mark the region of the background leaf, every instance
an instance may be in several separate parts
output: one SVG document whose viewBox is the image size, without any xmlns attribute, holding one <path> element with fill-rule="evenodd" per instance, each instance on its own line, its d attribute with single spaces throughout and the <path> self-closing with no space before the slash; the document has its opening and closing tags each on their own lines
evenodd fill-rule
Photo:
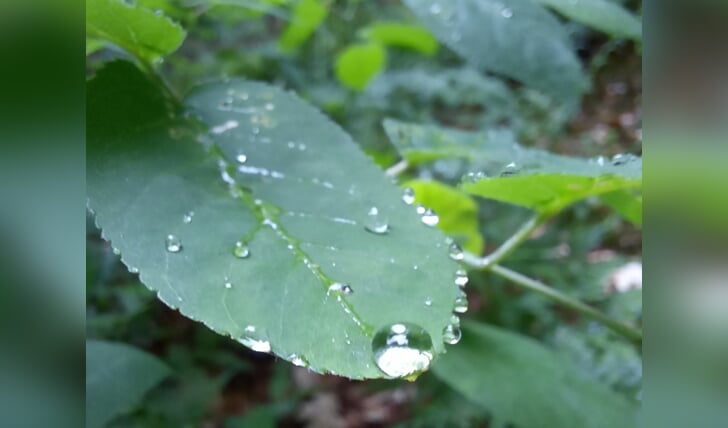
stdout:
<svg viewBox="0 0 728 428">
<path fill-rule="evenodd" d="M 620 190 L 601 195 L 600 199 L 606 204 L 612 208 L 626 219 L 637 225 L 642 225 L 642 194 L 631 190 Z"/>
<path fill-rule="evenodd" d="M 210 133 L 199 135 L 202 145 L 186 134 L 184 124 L 170 120 L 164 100 L 140 72 L 127 63 L 117 61 L 99 72 L 88 86 L 88 202 L 104 235 L 121 253 L 122 259 L 165 303 L 256 350 L 267 351 L 319 371 L 333 372 L 352 378 L 383 377 L 373 362 L 372 341 L 374 330 L 404 321 L 422 326 L 432 338 L 434 355 L 443 352 L 442 329 L 448 324 L 458 289 L 454 284 L 456 265 L 448 256 L 448 247 L 440 231 L 423 225 L 414 208 L 403 203 L 401 191 L 362 153 L 347 134 L 297 97 L 265 84 L 237 80 L 198 88 L 187 100 L 187 107 L 210 127 Z M 385 221 L 389 233 L 373 233 L 364 229 Z M 351 295 L 328 288 L 337 282 L 351 285 Z"/>
<path fill-rule="evenodd" d="M 642 27 L 640 19 L 625 9 L 620 4 L 613 0 L 535 0 L 540 3 L 553 9 L 568 18 L 616 37 L 625 37 L 640 41 L 642 37 Z"/>
<path fill-rule="evenodd" d="M 185 37 L 185 31 L 178 25 L 165 16 L 156 14 L 153 10 L 125 2 L 121 0 L 88 0 L 86 4 L 86 36 L 109 41 L 141 59 L 147 61 L 153 61 L 176 50 L 182 43 Z"/>
<path fill-rule="evenodd" d="M 426 55 L 434 55 L 438 49 L 438 42 L 429 31 L 419 26 L 412 25 L 394 22 L 375 22 L 363 30 L 363 36 L 371 41 L 378 42 L 387 46 L 393 46 L 411 49 Z"/>
<path fill-rule="evenodd" d="M 472 198 L 456 189 L 436 181 L 422 180 L 411 180 L 402 185 L 414 189 L 416 202 L 434 210 L 439 216 L 438 227 L 450 236 L 463 248 L 475 254 L 481 254 L 483 247 L 483 240 L 478 227 L 478 206 Z"/>
<path fill-rule="evenodd" d="M 472 401 L 483 406 L 490 411 L 495 418 L 523 428 L 627 428 L 636 426 L 636 405 L 580 372 L 570 363 L 531 339 L 489 326 L 466 321 L 463 326 L 463 339 L 443 357 L 434 368 L 434 373 L 443 381 Z"/>
<path fill-rule="evenodd" d="M 115 417 L 129 410 L 142 399 L 145 393 L 170 374 L 169 368 L 156 358 L 127 344 L 93 340 L 88 340 L 86 346 L 86 427 L 91 428 L 101 427 Z"/>
<path fill-rule="evenodd" d="M 279 39 L 279 46 L 284 51 L 292 51 L 298 48 L 308 39 L 324 20 L 328 13 L 328 9 L 317 0 L 300 0 L 294 8 L 291 21 L 282 33 Z"/>
<path fill-rule="evenodd" d="M 371 80 L 375 76 L 384 68 L 386 61 L 386 52 L 383 46 L 377 43 L 362 44 L 352 45 L 348 47 L 340 54 L 336 60 L 335 72 L 337 77 L 342 84 L 352 89 L 359 91 L 363 90 Z"/>
<path fill-rule="evenodd" d="M 563 102 L 569 110 L 575 108 L 584 86 L 584 79 L 579 62 L 568 39 L 566 32 L 555 18 L 541 6 L 531 0 L 513 0 L 506 2 L 491 0 L 405 0 L 404 2 L 441 41 L 479 69 L 495 73 L 518 80 Z"/>
<path fill-rule="evenodd" d="M 553 213 L 578 200 L 623 189 L 639 188 L 641 184 L 641 159 L 631 155 L 618 155 L 610 160 L 603 158 L 583 159 L 554 154 L 542 150 L 523 147 L 514 142 L 513 135 L 504 130 L 474 133 L 445 129 L 433 126 L 421 126 L 386 119 L 384 126 L 389 137 L 405 159 L 417 164 L 448 158 L 463 160 L 462 170 L 467 172 L 460 188 L 468 193 L 517 205 L 545 213 Z"/>
</svg>

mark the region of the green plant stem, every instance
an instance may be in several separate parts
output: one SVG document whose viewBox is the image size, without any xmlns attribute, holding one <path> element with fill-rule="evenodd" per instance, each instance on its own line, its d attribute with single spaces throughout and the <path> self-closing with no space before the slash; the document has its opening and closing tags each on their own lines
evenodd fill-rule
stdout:
<svg viewBox="0 0 728 428">
<path fill-rule="evenodd" d="M 495 250 L 486 256 L 481 258 L 472 255 L 468 255 L 468 264 L 481 269 L 487 269 L 494 265 L 498 264 L 502 260 L 514 250 L 522 243 L 529 238 L 533 231 L 543 225 L 552 216 L 545 214 L 536 214 L 522 225 L 513 235 Z"/>
<path fill-rule="evenodd" d="M 160 75 L 150 62 L 140 58 L 138 58 L 143 70 L 161 87 L 171 102 L 179 103 L 181 101 L 181 97 L 172 89 L 161 74 Z"/>
<path fill-rule="evenodd" d="M 613 319 L 592 307 L 587 305 L 582 302 L 540 282 L 505 267 L 498 265 L 493 265 L 488 268 L 493 273 L 540 294 L 564 306 L 576 311 L 597 321 L 627 338 L 638 343 L 642 341 L 642 333 L 640 329 L 625 324 Z"/>
</svg>

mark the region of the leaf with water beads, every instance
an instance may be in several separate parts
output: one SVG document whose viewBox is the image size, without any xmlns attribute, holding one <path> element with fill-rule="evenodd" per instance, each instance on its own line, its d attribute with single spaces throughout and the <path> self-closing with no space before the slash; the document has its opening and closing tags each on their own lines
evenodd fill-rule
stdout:
<svg viewBox="0 0 728 428">
<path fill-rule="evenodd" d="M 171 139 L 168 128 L 189 126 L 169 116 L 164 99 L 140 72 L 125 63 L 114 63 L 89 82 L 88 153 L 89 203 L 105 238 L 120 249 L 123 262 L 139 269 L 140 280 L 168 305 L 255 350 L 269 352 L 319 372 L 333 372 L 352 378 L 391 377 L 377 365 L 416 368 L 406 376 L 414 376 L 445 350 L 443 330 L 449 323 L 458 288 L 452 281 L 458 264 L 448 258 L 448 245 L 439 230 L 425 226 L 414 208 L 405 203 L 402 193 L 359 149 L 347 134 L 297 97 L 266 85 L 236 80 L 197 88 L 186 100 L 187 109 L 210 128 L 196 139 L 189 131 Z M 415 352 L 384 352 L 385 360 L 375 358 L 373 343 L 377 330 L 397 324 L 409 325 L 413 331 L 424 331 L 432 348 Z M 387 233 L 376 234 L 366 228 L 373 216 L 388 224 Z M 168 235 L 178 240 L 179 252 L 168 251 Z M 191 221 L 185 221 L 185 213 L 195 212 Z"/>
</svg>

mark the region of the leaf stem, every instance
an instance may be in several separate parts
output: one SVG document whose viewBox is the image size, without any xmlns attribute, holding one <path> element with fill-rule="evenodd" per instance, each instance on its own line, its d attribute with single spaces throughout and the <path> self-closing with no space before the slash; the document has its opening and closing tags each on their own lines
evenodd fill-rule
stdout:
<svg viewBox="0 0 728 428">
<path fill-rule="evenodd" d="M 489 270 L 502 277 L 540 294 L 563 305 L 595 320 L 600 322 L 614 331 L 633 341 L 638 343 L 642 341 L 642 333 L 640 329 L 617 321 L 590 306 L 547 285 L 510 269 L 499 265 L 491 265 Z"/>
<path fill-rule="evenodd" d="M 494 251 L 486 256 L 481 258 L 470 254 L 466 256 L 466 263 L 474 267 L 482 269 L 488 269 L 492 266 L 497 264 L 513 251 L 522 243 L 529 238 L 532 233 L 549 219 L 552 215 L 538 213 L 523 224 L 516 232 Z"/>
<path fill-rule="evenodd" d="M 161 87 L 171 102 L 179 103 L 181 101 L 180 97 L 174 90 L 166 81 L 162 75 L 158 72 L 150 62 L 142 58 L 138 58 L 143 70 Z"/>
</svg>

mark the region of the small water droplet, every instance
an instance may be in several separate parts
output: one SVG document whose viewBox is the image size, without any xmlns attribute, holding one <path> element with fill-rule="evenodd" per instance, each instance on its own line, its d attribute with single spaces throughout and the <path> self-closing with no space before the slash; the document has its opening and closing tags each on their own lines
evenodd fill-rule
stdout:
<svg viewBox="0 0 728 428">
<path fill-rule="evenodd" d="M 419 268 L 420 267 L 416 264 L 414 265 L 413 266 L 413 270 L 418 270 Z"/>
<path fill-rule="evenodd" d="M 424 213 L 422 214 L 421 219 L 424 224 L 428 226 L 432 227 L 436 226 L 439 222 L 439 217 L 434 211 L 430 209 L 426 209 Z"/>
<path fill-rule="evenodd" d="M 273 111 L 275 107 L 274 104 L 269 102 L 264 105 L 265 110 L 269 111 Z"/>
<path fill-rule="evenodd" d="M 500 173 L 500 176 L 503 177 L 511 176 L 515 175 L 519 173 L 519 169 L 516 163 L 512 162 L 507 165 L 504 168 Z"/>
<path fill-rule="evenodd" d="M 464 254 L 460 246 L 456 243 L 451 243 L 449 249 L 449 255 L 453 260 L 457 260 L 459 261 L 464 259 Z"/>
<path fill-rule="evenodd" d="M 227 289 L 231 289 L 232 287 L 232 283 L 226 278 L 225 277 L 224 287 Z"/>
<path fill-rule="evenodd" d="M 377 207 L 371 207 L 368 213 L 367 221 L 365 225 L 365 229 L 370 232 L 379 235 L 388 233 L 389 229 L 388 223 L 381 218 Z"/>
<path fill-rule="evenodd" d="M 456 344 L 460 341 L 462 334 L 459 326 L 451 324 L 446 326 L 443 332 L 443 339 L 444 343 L 452 345 Z"/>
<path fill-rule="evenodd" d="M 402 199 L 405 204 L 410 205 L 414 203 L 415 199 L 415 193 L 414 189 L 408 187 L 403 190 Z"/>
<path fill-rule="evenodd" d="M 433 357 L 432 351 L 433 347 L 431 337 L 423 328 L 411 323 L 396 323 L 384 327 L 377 331 L 372 341 L 372 350 L 374 354 L 374 361 L 379 369 L 388 376 L 395 378 L 409 377 L 420 373 L 428 369 Z"/>
<path fill-rule="evenodd" d="M 176 253 L 182 251 L 182 244 L 180 239 L 174 235 L 170 234 L 166 237 L 165 244 L 166 250 L 171 253 Z"/>
<path fill-rule="evenodd" d="M 308 367 L 309 364 L 304 357 L 300 356 L 296 354 L 290 354 L 287 359 L 293 364 L 299 367 Z"/>
<path fill-rule="evenodd" d="M 328 288 L 328 290 L 327 294 L 332 293 L 341 293 L 347 295 L 349 295 L 353 293 L 353 289 L 352 288 L 349 284 L 337 282 L 333 282 Z"/>
<path fill-rule="evenodd" d="M 242 153 L 238 153 L 237 157 L 236 155 L 236 160 L 239 164 L 243 164 L 247 161 L 247 157 L 246 155 Z"/>
<path fill-rule="evenodd" d="M 243 100 L 248 100 L 249 98 L 249 94 L 246 92 L 242 92 L 239 96 L 240 99 Z"/>
<path fill-rule="evenodd" d="M 467 297 L 465 293 L 461 293 L 456 297 L 455 301 L 453 311 L 457 313 L 462 313 L 460 314 L 467 312 L 468 308 L 468 304 Z"/>
<path fill-rule="evenodd" d="M 112 253 L 117 256 L 121 254 L 121 252 L 118 248 L 114 247 L 112 247 Z"/>
<path fill-rule="evenodd" d="M 442 8 L 439 4 L 435 3 L 431 5 L 429 9 L 430 13 L 436 15 L 441 13 L 442 12 Z"/>
<path fill-rule="evenodd" d="M 617 154 L 612 157 L 611 161 L 612 165 L 617 166 L 621 166 L 635 161 L 639 159 L 639 158 L 631 154 L 626 154 L 622 153 L 624 154 Z"/>
<path fill-rule="evenodd" d="M 427 210 L 425 207 L 419 204 L 416 206 L 416 210 L 417 214 L 422 215 L 424 215 Z"/>
<path fill-rule="evenodd" d="M 427 306 L 431 306 L 432 304 L 433 303 L 431 298 L 427 298 L 424 303 L 426 307 Z"/>
<path fill-rule="evenodd" d="M 511 18 L 513 15 L 513 13 L 511 9 L 505 8 L 501 11 L 501 16 L 503 16 L 505 18 Z"/>
<path fill-rule="evenodd" d="M 157 16 L 162 16 L 163 12 L 163 11 L 159 9 L 155 9 L 157 10 L 154 10 L 154 14 Z"/>
<path fill-rule="evenodd" d="M 459 327 L 460 325 L 460 319 L 458 315 L 454 314 L 452 314 L 450 320 L 450 324 Z"/>
<path fill-rule="evenodd" d="M 231 97 L 226 97 L 220 104 L 220 108 L 223 109 L 229 109 L 232 105 L 234 101 L 235 100 Z"/>
<path fill-rule="evenodd" d="M 191 211 L 183 215 L 183 223 L 188 224 L 192 222 L 194 214 L 194 211 Z"/>
<path fill-rule="evenodd" d="M 245 242 L 241 241 L 237 241 L 234 245 L 233 251 L 233 255 L 237 258 L 246 258 L 250 256 L 250 251 L 248 246 Z"/>
<path fill-rule="evenodd" d="M 251 129 L 251 133 L 255 135 L 258 135 L 260 132 L 260 128 L 258 127 L 252 127 Z"/>
<path fill-rule="evenodd" d="M 251 337 L 243 337 L 239 339 L 238 338 L 238 342 L 248 347 L 254 351 L 259 352 L 268 353 L 272 350 L 269 342 L 265 340 L 262 340 Z"/>
<path fill-rule="evenodd" d="M 460 269 L 456 271 L 455 284 L 462 288 L 466 286 L 469 280 L 468 275 L 467 277 L 467 272 L 461 269 Z"/>
<path fill-rule="evenodd" d="M 307 146 L 306 145 L 305 143 L 299 143 L 298 146 L 299 151 L 305 151 Z"/>
<path fill-rule="evenodd" d="M 129 272 L 133 274 L 135 274 L 139 273 L 139 269 L 136 267 L 129 267 Z"/>
</svg>

